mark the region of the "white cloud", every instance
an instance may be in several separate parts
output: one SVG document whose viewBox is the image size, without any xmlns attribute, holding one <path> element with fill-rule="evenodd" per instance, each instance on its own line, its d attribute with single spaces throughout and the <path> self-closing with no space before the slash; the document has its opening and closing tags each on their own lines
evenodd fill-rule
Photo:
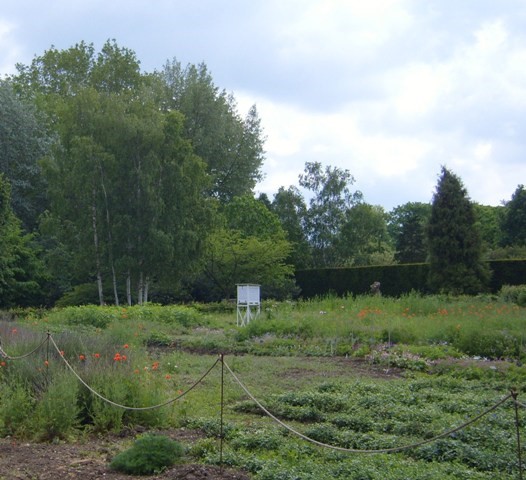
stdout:
<svg viewBox="0 0 526 480">
<path fill-rule="evenodd" d="M 0 25 L 0 72 L 13 71 L 15 62 L 30 62 L 32 54 L 40 54 L 52 44 L 63 49 L 81 40 L 94 43 L 98 49 L 104 40 L 115 37 L 120 45 L 135 49 L 145 69 L 160 68 L 166 60 L 174 57 L 194 63 L 206 62 L 218 86 L 233 91 L 242 114 L 256 102 L 267 138 L 266 180 L 257 188 L 273 195 L 280 186 L 296 185 L 307 160 L 349 169 L 369 202 L 391 207 L 408 201 L 430 201 L 441 165 L 445 164 L 462 178 L 473 200 L 494 204 L 511 196 L 517 184 L 526 177 L 526 34 L 524 30 L 526 11 L 522 0 L 467 2 L 452 0 L 258 0 L 228 0 L 220 4 L 211 0 L 199 3 L 159 0 L 154 8 L 145 0 L 103 2 L 99 0 L 72 2 L 57 0 L 52 7 L 32 0 L 24 0 L 5 9 Z"/>
<path fill-rule="evenodd" d="M 15 64 L 19 61 L 22 54 L 22 50 L 15 40 L 14 33 L 16 30 L 16 25 L 4 19 L 0 18 L 0 75 L 15 73 Z"/>
<path fill-rule="evenodd" d="M 345 63 L 358 61 L 371 56 L 397 33 L 410 27 L 413 20 L 405 7 L 407 1 L 395 0 L 337 0 L 309 1 L 301 0 L 289 12 L 287 25 L 280 33 L 281 54 L 283 58 L 294 62 L 298 59 L 310 58 L 313 62 L 329 58 Z M 342 53 L 350 56 L 342 59 Z"/>
</svg>

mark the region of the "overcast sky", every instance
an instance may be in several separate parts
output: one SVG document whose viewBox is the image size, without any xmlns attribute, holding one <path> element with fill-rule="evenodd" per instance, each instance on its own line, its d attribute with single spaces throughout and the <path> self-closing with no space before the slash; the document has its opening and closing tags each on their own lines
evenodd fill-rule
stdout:
<svg viewBox="0 0 526 480">
<path fill-rule="evenodd" d="M 492 206 L 510 199 L 518 184 L 526 184 L 526 0 L 66 0 L 0 0 L 0 74 L 14 73 L 16 62 L 26 64 L 52 46 L 63 50 L 81 41 L 92 43 L 98 51 L 108 38 L 135 51 L 144 71 L 160 70 L 167 60 L 176 58 L 184 64 L 205 62 L 217 86 L 235 94 L 242 116 L 256 103 L 267 139 L 266 146 L 265 179 L 256 189 L 272 198 L 280 186 L 296 185 L 307 160 L 349 170 L 356 180 L 353 187 L 363 192 L 365 202 L 382 206 L 387 210 L 410 201 L 431 202 L 442 164 L 461 178 L 472 200 Z"/>
</svg>

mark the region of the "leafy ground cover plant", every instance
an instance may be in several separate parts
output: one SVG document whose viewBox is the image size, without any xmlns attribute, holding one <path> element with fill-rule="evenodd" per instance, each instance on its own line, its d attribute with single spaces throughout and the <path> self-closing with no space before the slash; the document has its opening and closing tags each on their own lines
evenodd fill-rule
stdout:
<svg viewBox="0 0 526 480">
<path fill-rule="evenodd" d="M 122 452 L 115 457 L 110 464 L 113 469 L 129 474 L 136 475 L 145 475 L 158 473 L 171 466 L 181 459 L 184 449 L 181 444 L 165 436 L 159 435 L 144 435 L 135 441 L 131 448 Z"/>
</svg>

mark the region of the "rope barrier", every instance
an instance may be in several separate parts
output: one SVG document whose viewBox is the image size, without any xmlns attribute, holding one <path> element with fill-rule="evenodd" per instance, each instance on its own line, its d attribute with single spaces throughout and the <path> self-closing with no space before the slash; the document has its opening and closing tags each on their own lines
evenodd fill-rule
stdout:
<svg viewBox="0 0 526 480">
<path fill-rule="evenodd" d="M 281 426 L 302 439 L 322 447 L 349 453 L 377 454 L 382 453 L 391 453 L 398 452 L 419 447 L 426 444 L 431 443 L 439 439 L 450 435 L 465 428 L 496 409 L 510 399 L 513 395 L 513 392 L 507 395 L 495 404 L 478 415 L 456 427 L 432 438 L 428 439 L 408 445 L 390 448 L 365 450 L 363 449 L 352 449 L 326 444 L 311 438 L 299 432 L 292 427 L 286 424 L 280 420 L 270 412 L 257 400 L 243 383 L 239 379 L 223 359 L 224 365 L 239 385 L 249 397 L 265 414 L 271 418 Z"/>
<path fill-rule="evenodd" d="M 214 363 L 195 383 L 184 392 L 176 397 L 156 405 L 143 407 L 135 407 L 123 405 L 115 402 L 103 396 L 95 390 L 82 379 L 66 359 L 60 354 L 60 350 L 51 335 L 48 334 L 51 342 L 68 368 L 79 381 L 83 385 L 93 394 L 107 403 L 119 408 L 136 411 L 140 411 L 157 409 L 173 403 L 183 397 L 200 384 L 209 373 L 210 373 L 220 360 L 218 357 Z"/>
<path fill-rule="evenodd" d="M 512 392 L 479 414 L 463 423 L 432 438 L 404 446 L 379 449 L 353 449 L 331 445 L 313 439 L 303 434 L 279 419 L 268 410 L 262 404 L 241 381 L 225 361 L 222 353 L 206 372 L 192 385 L 185 391 L 176 397 L 156 405 L 141 407 L 135 407 L 123 405 L 106 398 L 86 383 L 62 354 L 52 335 L 48 332 L 46 338 L 33 350 L 23 355 L 17 356 L 10 356 L 2 349 L 0 341 L 0 357 L 12 360 L 19 360 L 30 356 L 37 352 L 43 345 L 51 343 L 67 367 L 80 383 L 86 387 L 91 393 L 110 405 L 127 410 L 140 411 L 158 409 L 173 403 L 183 397 L 199 385 L 211 372 L 220 361 L 222 365 L 221 376 L 221 427 L 223 423 L 224 381 L 224 368 L 230 373 L 236 382 L 246 394 L 264 413 L 278 424 L 298 437 L 306 441 L 321 447 L 348 453 L 369 454 L 392 453 L 417 448 L 453 434 L 471 425 L 498 408 L 512 397 L 515 408 L 515 420 L 517 432 L 517 443 L 520 468 L 520 476 L 522 480 L 522 470 L 521 449 L 519 429 L 518 407 L 526 408 L 526 404 L 518 401 L 516 392 Z M 221 432 L 221 443 L 223 439 L 223 432 Z"/>
<path fill-rule="evenodd" d="M 18 356 L 11 356 L 6 353 L 2 348 L 0 344 L 0 356 L 9 360 L 19 360 L 30 356 L 37 352 L 47 341 L 49 339 L 46 337 L 36 348 L 29 352 L 25 354 Z"/>
</svg>

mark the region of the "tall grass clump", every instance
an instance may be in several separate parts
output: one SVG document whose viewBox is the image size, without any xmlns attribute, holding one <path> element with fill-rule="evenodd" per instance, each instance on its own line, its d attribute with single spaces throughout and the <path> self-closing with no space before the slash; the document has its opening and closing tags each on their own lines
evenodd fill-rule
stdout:
<svg viewBox="0 0 526 480">
<path fill-rule="evenodd" d="M 78 425 L 79 409 L 77 403 L 78 381 L 68 373 L 61 373 L 53 378 L 50 382 L 46 391 L 43 392 L 35 408 L 35 419 L 36 427 L 35 436 L 40 440 L 49 441 L 57 439 L 67 439 L 73 436 Z"/>
<path fill-rule="evenodd" d="M 33 433 L 33 426 L 31 420 L 34 409 L 36 403 L 29 390 L 25 384 L 21 381 L 7 383 L 1 383 L 0 394 L 0 437 L 8 436 L 25 438 Z"/>
</svg>

